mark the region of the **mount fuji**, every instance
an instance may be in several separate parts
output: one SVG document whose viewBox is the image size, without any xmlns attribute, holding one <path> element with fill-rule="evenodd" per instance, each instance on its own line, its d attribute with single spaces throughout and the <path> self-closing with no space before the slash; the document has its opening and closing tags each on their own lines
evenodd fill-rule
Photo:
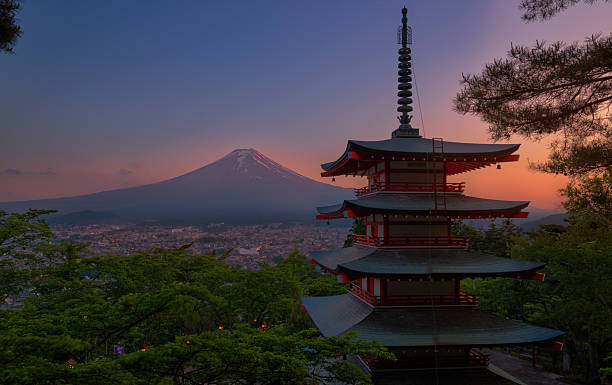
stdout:
<svg viewBox="0 0 612 385">
<path fill-rule="evenodd" d="M 183 175 L 160 182 L 136 187 L 106 191 L 92 194 L 62 198 L 0 203 L 0 208 L 6 211 L 22 211 L 31 208 L 59 210 L 56 216 L 69 214 L 73 217 L 79 213 L 103 213 L 107 216 L 133 221 L 140 221 L 221 222 L 249 223 L 287 221 L 311 221 L 315 215 L 315 207 L 352 198 L 352 190 L 333 186 L 307 178 L 279 164 L 254 149 L 237 149 L 217 161 Z"/>
</svg>

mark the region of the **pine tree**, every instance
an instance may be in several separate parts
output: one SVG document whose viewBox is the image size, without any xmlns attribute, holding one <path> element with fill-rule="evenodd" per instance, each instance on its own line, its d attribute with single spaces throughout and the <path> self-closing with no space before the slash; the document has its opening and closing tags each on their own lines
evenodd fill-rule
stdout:
<svg viewBox="0 0 612 385">
<path fill-rule="evenodd" d="M 612 34 L 607 36 L 593 35 L 580 44 L 551 43 L 537 42 L 535 47 L 511 46 L 507 59 L 498 59 L 486 65 L 480 74 L 463 75 L 462 82 L 464 87 L 455 98 L 455 109 L 460 113 L 476 115 L 489 124 L 489 131 L 493 140 L 509 139 L 513 134 L 538 140 L 548 136 L 553 137 L 549 159 L 545 162 L 533 166 L 541 171 L 577 175 L 590 172 L 599 173 L 612 166 L 612 125 L 610 111 L 612 104 Z M 524 20 L 547 19 L 580 0 L 524 0 L 521 4 Z M 593 4 L 596 0 L 584 0 Z"/>
</svg>

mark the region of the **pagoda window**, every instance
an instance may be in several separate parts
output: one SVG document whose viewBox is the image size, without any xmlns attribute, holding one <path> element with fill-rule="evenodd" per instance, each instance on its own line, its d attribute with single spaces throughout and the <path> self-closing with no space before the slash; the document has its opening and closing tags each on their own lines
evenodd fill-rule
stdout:
<svg viewBox="0 0 612 385">
<path fill-rule="evenodd" d="M 366 227 L 366 236 L 370 237 L 373 236 L 373 226 L 372 224 L 368 224 Z"/>
<path fill-rule="evenodd" d="M 385 224 L 379 224 L 378 223 L 377 232 L 376 236 L 382 238 L 385 236 L 384 225 Z"/>
<path fill-rule="evenodd" d="M 361 287 L 363 290 L 367 290 L 367 277 L 365 277 L 361 279 Z"/>
<path fill-rule="evenodd" d="M 390 162 L 391 170 L 402 169 L 407 169 L 415 167 L 413 165 L 414 162 L 402 161 L 392 161 Z"/>
<path fill-rule="evenodd" d="M 367 280 L 367 286 L 366 290 L 370 293 L 373 293 L 374 291 L 374 278 L 368 277 Z"/>
<path fill-rule="evenodd" d="M 437 173 L 433 172 L 390 172 L 390 183 L 434 183 L 432 182 L 442 183 L 444 179 L 443 173 Z"/>
<path fill-rule="evenodd" d="M 374 278 L 373 281 L 373 292 L 374 296 L 378 297 L 381 296 L 381 282 L 379 278 Z"/>
<path fill-rule="evenodd" d="M 385 169 L 385 162 L 378 162 L 376 166 L 376 171 L 384 171 Z"/>
</svg>

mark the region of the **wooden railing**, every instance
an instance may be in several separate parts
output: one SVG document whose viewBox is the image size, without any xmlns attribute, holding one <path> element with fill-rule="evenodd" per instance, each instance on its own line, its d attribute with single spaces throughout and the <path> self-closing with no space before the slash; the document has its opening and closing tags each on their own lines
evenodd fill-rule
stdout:
<svg viewBox="0 0 612 385">
<path fill-rule="evenodd" d="M 371 304 L 385 306 L 416 306 L 439 305 L 478 305 L 479 296 L 460 290 L 457 295 L 420 295 L 398 296 L 377 296 L 361 287 L 358 283 L 351 282 L 350 287 L 350 292 L 356 296 Z"/>
<path fill-rule="evenodd" d="M 350 285 L 350 292 L 356 296 L 364 300 L 369 303 L 375 304 L 376 302 L 376 297 L 371 293 L 366 290 L 361 288 L 357 283 L 351 282 Z"/>
<path fill-rule="evenodd" d="M 389 184 L 381 183 L 376 183 L 372 185 L 361 188 L 355 189 L 356 196 L 359 196 L 381 191 L 422 192 L 435 192 L 458 193 L 464 192 L 465 182 L 453 183 L 400 183 L 394 182 Z"/>
<path fill-rule="evenodd" d="M 416 356 L 406 357 L 398 356 L 396 361 L 380 360 L 373 360 L 369 362 L 370 366 L 379 369 L 393 369 L 416 368 L 451 367 L 483 367 L 489 365 L 489 355 L 483 354 L 473 349 L 463 356 L 448 356 L 440 353 L 434 356 L 420 357 Z"/>
<path fill-rule="evenodd" d="M 466 248 L 468 245 L 468 238 L 466 237 L 455 236 L 447 237 L 386 237 L 388 238 L 363 235 L 352 235 L 355 244 L 366 246 L 379 247 L 433 247 Z"/>
<path fill-rule="evenodd" d="M 383 298 L 375 297 L 376 303 L 381 305 L 394 306 L 398 306 L 402 305 L 407 306 L 442 305 L 477 305 L 478 303 L 479 297 L 467 292 L 461 291 L 456 295 L 422 295 L 400 296 L 388 296 Z"/>
</svg>

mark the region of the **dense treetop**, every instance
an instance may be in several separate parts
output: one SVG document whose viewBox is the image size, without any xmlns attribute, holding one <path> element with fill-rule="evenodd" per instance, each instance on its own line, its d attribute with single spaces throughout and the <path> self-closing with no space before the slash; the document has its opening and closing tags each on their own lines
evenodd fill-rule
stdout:
<svg viewBox="0 0 612 385">
<path fill-rule="evenodd" d="M 253 271 L 223 262 L 224 256 L 192 254 L 187 247 L 169 250 L 161 249 L 140 252 L 129 256 L 110 255 L 85 258 L 83 244 L 50 242 L 50 231 L 39 218 L 40 211 L 24 214 L 0 213 L 0 234 L 3 240 L 1 275 L 6 278 L 18 271 L 17 278 L 1 282 L 3 298 L 20 295 L 23 309 L 5 309 L 0 312 L 0 376 L 6 384 L 58 384 L 70 382 L 74 384 L 164 384 L 169 383 L 212 384 L 284 384 L 317 383 L 325 379 L 351 384 L 369 383 L 370 378 L 356 367 L 340 359 L 347 354 L 360 354 L 366 357 L 391 357 L 377 343 L 361 342 L 351 337 L 322 338 L 301 306 L 300 295 L 332 295 L 347 292 L 332 276 L 321 275 L 296 251 L 276 266 L 261 265 L 259 270 Z M 115 354 L 115 346 L 121 346 L 126 354 Z M 25 253 L 25 246 L 35 244 L 35 250 Z"/>
</svg>

